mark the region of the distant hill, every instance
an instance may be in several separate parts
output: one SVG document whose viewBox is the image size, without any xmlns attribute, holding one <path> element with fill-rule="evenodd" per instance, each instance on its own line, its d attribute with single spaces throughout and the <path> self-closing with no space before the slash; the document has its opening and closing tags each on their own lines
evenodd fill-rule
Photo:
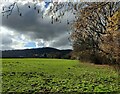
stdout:
<svg viewBox="0 0 120 94">
<path fill-rule="evenodd" d="M 49 47 L 45 47 L 43 48 L 37 48 L 31 49 L 17 50 L 8 50 L 2 51 L 2 58 L 63 58 L 67 59 L 71 58 L 71 54 L 72 50 L 71 49 L 61 50 Z"/>
</svg>

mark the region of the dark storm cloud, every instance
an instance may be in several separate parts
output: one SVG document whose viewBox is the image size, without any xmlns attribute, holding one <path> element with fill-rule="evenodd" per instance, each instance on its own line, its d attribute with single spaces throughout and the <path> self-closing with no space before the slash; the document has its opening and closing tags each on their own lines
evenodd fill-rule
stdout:
<svg viewBox="0 0 120 94">
<path fill-rule="evenodd" d="M 15 8 L 12 14 L 12 16 L 11 14 L 7 20 L 6 16 L 2 18 L 2 25 L 5 27 L 13 30 L 20 33 L 31 37 L 31 39 L 42 39 L 46 41 L 56 40 L 55 44 L 52 44 L 52 46 L 61 46 L 66 45 L 66 42 L 68 42 L 67 38 L 65 37 L 62 39 L 59 37 L 64 36 L 64 35 L 67 31 L 67 26 L 66 21 L 63 21 L 60 25 L 59 23 L 51 24 L 51 19 L 48 17 L 44 17 L 46 18 L 42 19 L 41 11 L 38 15 L 37 11 L 34 10 L 33 7 L 32 8 L 28 8 L 27 4 L 25 5 L 20 5 L 19 3 L 19 7 L 22 14 L 22 17 L 19 16 L 17 12 L 17 9 Z M 32 7 L 33 5 L 31 4 Z M 63 40 L 64 39 L 66 40 Z"/>
<path fill-rule="evenodd" d="M 34 9 L 30 8 L 30 9 L 26 6 L 24 6 L 20 5 L 19 7 L 22 13 L 22 10 L 24 10 L 23 12 L 23 16 L 21 17 L 18 15 L 16 10 L 15 9 L 11 16 L 10 15 L 8 19 L 5 18 L 7 17 L 3 17 L 2 22 L 3 26 L 10 27 L 8 28 L 14 29 L 19 32 L 21 32 L 27 34 L 32 32 L 33 36 L 31 37 L 36 38 L 42 38 L 46 40 L 52 39 L 52 38 L 60 36 L 58 35 L 65 32 L 63 31 L 67 30 L 66 29 L 65 23 L 64 25 L 62 24 L 57 24 L 59 25 L 54 24 L 50 24 L 51 20 L 51 19 L 48 18 L 50 17 L 47 17 L 43 19 L 42 19 L 40 14 L 37 14 L 37 13 Z"/>
</svg>

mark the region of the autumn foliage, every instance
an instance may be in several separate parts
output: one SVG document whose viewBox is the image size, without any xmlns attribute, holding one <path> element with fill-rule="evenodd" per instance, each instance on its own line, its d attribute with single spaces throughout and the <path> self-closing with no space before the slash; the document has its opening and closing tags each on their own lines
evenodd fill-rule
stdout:
<svg viewBox="0 0 120 94">
<path fill-rule="evenodd" d="M 117 68 L 120 68 L 120 32 L 119 28 L 120 24 L 120 15 L 119 2 L 106 2 L 99 3 L 101 2 L 97 3 L 87 3 L 86 7 L 83 8 L 78 12 L 76 20 L 73 22 L 72 27 L 74 32 L 71 35 L 71 40 L 72 38 L 74 52 L 73 53 L 73 58 L 75 58 L 81 60 L 90 61 L 97 64 L 102 64 L 117 65 Z"/>
</svg>

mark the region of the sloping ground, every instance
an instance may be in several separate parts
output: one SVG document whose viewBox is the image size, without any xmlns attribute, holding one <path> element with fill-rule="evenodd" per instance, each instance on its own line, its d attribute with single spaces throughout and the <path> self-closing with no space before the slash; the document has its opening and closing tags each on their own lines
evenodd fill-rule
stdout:
<svg viewBox="0 0 120 94">
<path fill-rule="evenodd" d="M 44 58 L 62 58 L 67 59 L 71 57 L 71 54 L 72 50 L 71 49 L 61 50 L 54 48 L 49 47 L 45 47 L 43 48 L 36 48 L 32 49 L 34 48 L 30 49 L 16 50 L 8 50 L 2 51 L 2 58 L 41 58 L 39 57 Z"/>
<path fill-rule="evenodd" d="M 4 93 L 11 92 L 17 92 L 15 93 L 22 92 L 28 93 L 41 92 L 45 93 L 52 92 L 50 93 L 57 92 L 64 92 L 62 93 L 69 92 L 69 93 L 76 92 L 111 92 L 114 94 L 116 94 L 120 89 L 118 81 L 118 74 L 108 66 L 97 66 L 92 64 L 84 63 L 79 63 L 78 61 L 74 60 L 54 59 L 3 59 L 2 64 L 3 72 L 2 74 L 3 78 L 2 89 Z"/>
</svg>

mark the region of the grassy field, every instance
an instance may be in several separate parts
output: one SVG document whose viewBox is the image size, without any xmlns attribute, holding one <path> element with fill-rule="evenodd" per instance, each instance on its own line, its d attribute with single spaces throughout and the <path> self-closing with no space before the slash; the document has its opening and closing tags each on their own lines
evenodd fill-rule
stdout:
<svg viewBox="0 0 120 94">
<path fill-rule="evenodd" d="M 118 91 L 119 93 L 120 88 L 118 85 L 118 74 L 108 66 L 103 66 L 90 64 L 86 63 L 82 63 L 75 60 L 54 59 L 53 59 L 3 59 L 2 62 L 2 72 L 3 70 L 2 77 L 2 91 L 6 93 L 9 92 L 26 92 L 30 93 L 41 92 L 47 93 L 46 92 L 91 92 L 114 92 Z"/>
</svg>

